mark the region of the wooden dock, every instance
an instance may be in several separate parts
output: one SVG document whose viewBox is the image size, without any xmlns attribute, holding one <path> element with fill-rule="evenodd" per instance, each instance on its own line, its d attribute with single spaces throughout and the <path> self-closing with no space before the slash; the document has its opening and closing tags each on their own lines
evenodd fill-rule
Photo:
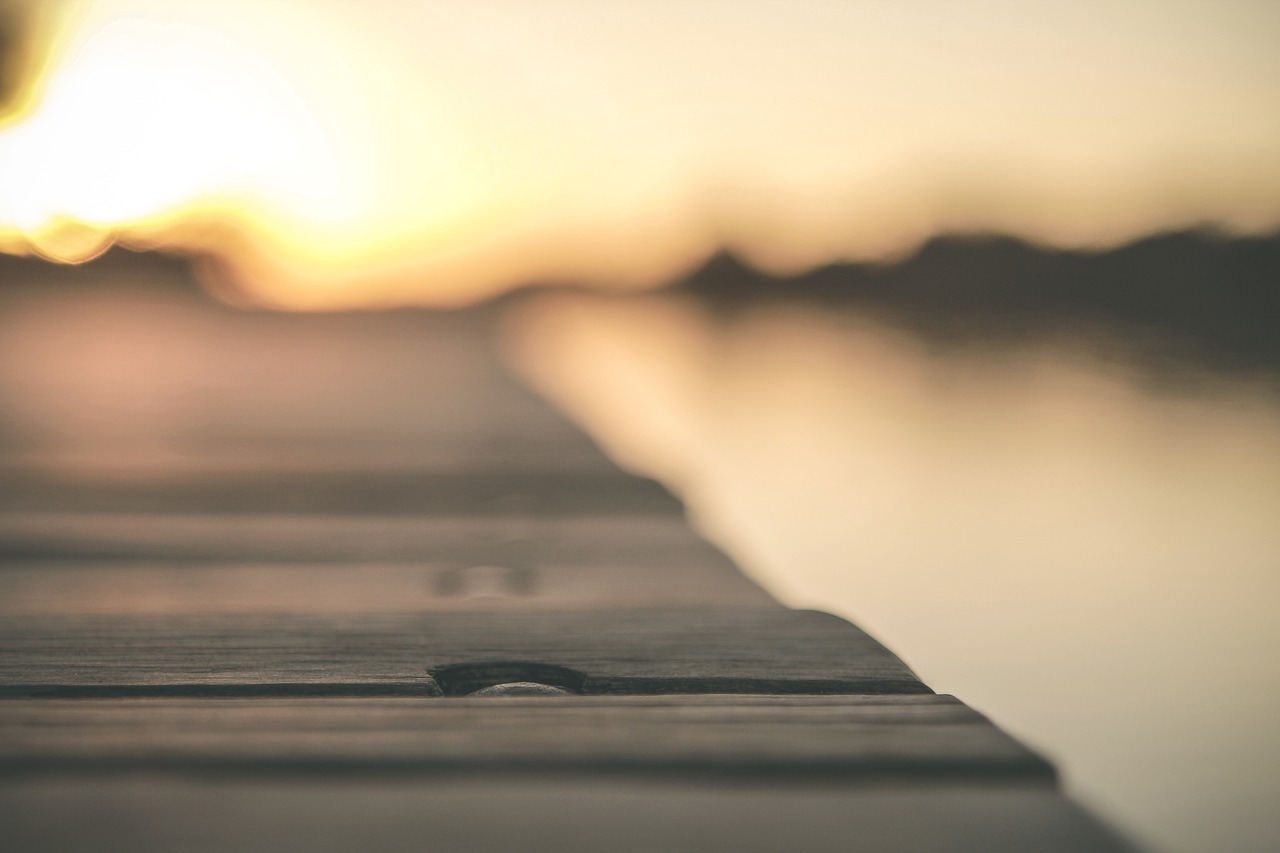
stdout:
<svg viewBox="0 0 1280 853">
<path fill-rule="evenodd" d="M 497 310 L 345 316 L 243 315 L 145 277 L 116 288 L 14 286 L 0 296 L 0 400 L 0 834 L 11 851 L 492 851 L 1124 851 L 1132 848 L 1062 794 L 1052 766 L 954 697 L 936 695 L 887 649 L 846 620 L 782 608 L 686 526 L 682 506 L 658 484 L 619 471 L 578 431 L 505 374 L 491 347 Z"/>
</svg>

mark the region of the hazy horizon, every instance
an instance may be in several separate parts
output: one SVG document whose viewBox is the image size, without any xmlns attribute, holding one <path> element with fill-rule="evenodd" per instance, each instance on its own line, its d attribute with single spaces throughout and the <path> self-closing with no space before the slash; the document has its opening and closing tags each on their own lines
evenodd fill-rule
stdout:
<svg viewBox="0 0 1280 853">
<path fill-rule="evenodd" d="M 729 246 L 771 271 L 789 272 L 844 259 L 896 259 L 939 231 L 998 231 L 1056 246 L 1095 248 L 1120 245 L 1142 234 L 1209 223 L 1236 235 L 1280 228 L 1280 111 L 1273 108 L 1280 67 L 1274 46 L 1280 11 L 1264 2 L 968 3 L 648 3 L 438 4 L 301 2 L 200 4 L 155 0 L 80 0 L 56 4 L 11 3 L 35 28 L 0 140 L 0 247 L 70 259 L 89 256 L 112 241 L 210 254 L 261 303 L 296 308 L 470 301 L 527 281 L 566 280 L 619 289 L 650 285 L 689 270 L 718 246 Z"/>
</svg>

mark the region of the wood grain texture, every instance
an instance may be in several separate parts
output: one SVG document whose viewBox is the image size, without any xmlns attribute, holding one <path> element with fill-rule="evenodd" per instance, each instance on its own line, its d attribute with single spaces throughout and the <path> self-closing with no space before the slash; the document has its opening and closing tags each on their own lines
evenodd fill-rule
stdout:
<svg viewBox="0 0 1280 853">
<path fill-rule="evenodd" d="M 773 600 L 677 518 L 631 515 L 550 520 L 457 516 L 418 519 L 318 518 L 299 516 L 156 516 L 57 514 L 0 518 L 0 616 L 26 614 L 349 613 L 454 609 L 528 609 L 646 607 L 669 605 L 776 606 Z"/>
<path fill-rule="evenodd" d="M 925 781 L 1012 781 L 1053 784 L 1052 767 L 951 696 L 796 697 L 746 695 L 742 696 L 351 699 L 206 699 L 0 700 L 0 773 L 159 770 L 253 774 L 276 772 L 452 773 L 503 770 L 616 773 L 654 772 L 711 775 Z"/>
<path fill-rule="evenodd" d="M 255 513 L 368 514 L 384 516 L 409 516 L 430 514 L 576 516 L 625 512 L 682 515 L 682 505 L 655 481 L 611 471 L 370 471 L 210 471 L 156 476 L 145 471 L 117 472 L 109 476 L 84 471 L 76 474 L 12 468 L 4 473 L 8 487 L 0 494 L 0 512 L 47 511 L 161 513 Z"/>
<path fill-rule="evenodd" d="M 625 779 L 497 779 L 482 777 L 432 780 L 262 780 L 229 784 L 222 780 L 137 779 L 61 779 L 0 785 L 0 821 L 12 849 L 45 853 L 136 853 L 140 851 L 349 853 L 354 850 L 399 853 L 474 851 L 661 853 L 922 853 L 1135 853 L 1130 846 L 1054 791 L 994 786 L 876 788 L 783 782 L 733 785 Z"/>
<path fill-rule="evenodd" d="M 602 563 L 637 566 L 675 560 L 696 571 L 706 564 L 727 565 L 727 559 L 690 530 L 682 517 L 639 514 L 595 514 L 567 517 L 533 516 L 517 512 L 505 515 L 439 514 L 401 517 L 291 514 L 268 512 L 250 514 L 77 512 L 0 513 L 0 566 L 47 561 L 86 560 L 102 566 L 118 561 L 308 563 L 441 561 L 468 564 L 519 559 L 525 563 Z"/>
<path fill-rule="evenodd" d="M 775 602 L 729 567 L 700 570 L 673 562 L 644 567 L 620 565 L 553 565 L 534 568 L 493 561 L 473 565 L 425 562 L 421 564 L 263 565 L 258 563 L 181 566 L 147 564 L 105 567 L 63 563 L 25 566 L 0 571 L 0 616 L 29 615 L 152 614 L 346 614 L 424 611 L 604 609 L 694 605 L 775 607 Z"/>
<path fill-rule="evenodd" d="M 778 608 L 687 608 L 602 611 L 583 610 L 320 615 L 116 616 L 13 616 L 0 623 L 0 695 L 125 695 L 129 693 L 245 695 L 358 692 L 371 695 L 433 692 L 437 688 L 428 672 L 453 665 L 504 662 L 532 662 L 568 668 L 582 674 L 585 693 L 930 693 L 897 657 L 853 625 L 827 614 Z"/>
</svg>

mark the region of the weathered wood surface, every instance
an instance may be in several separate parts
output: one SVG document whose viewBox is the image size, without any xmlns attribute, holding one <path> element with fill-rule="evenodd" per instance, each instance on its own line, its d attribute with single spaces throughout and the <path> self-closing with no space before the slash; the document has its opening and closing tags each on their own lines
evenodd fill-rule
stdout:
<svg viewBox="0 0 1280 853">
<path fill-rule="evenodd" d="M 0 571 L 11 565 L 41 560 L 87 560 L 89 565 L 108 565 L 114 561 L 161 561 L 172 564 L 228 561 L 273 563 L 409 562 L 440 561 L 469 564 L 491 560 L 514 560 L 524 564 L 609 564 L 676 572 L 732 567 L 729 561 L 690 530 L 682 518 L 625 513 L 571 517 L 534 517 L 519 513 L 497 516 L 446 513 L 408 517 L 328 515 L 317 516 L 269 512 L 246 514 L 27 513 L 0 513 Z"/>
<path fill-rule="evenodd" d="M 929 689 L 892 653 L 851 624 L 828 614 L 772 608 L 685 607 L 653 609 L 352 614 L 334 615 L 98 616 L 11 615 L 0 626 L 0 695 L 237 694 L 276 694 L 360 691 L 368 695 L 437 692 L 431 673 L 450 666 L 532 661 L 581 673 L 583 693 L 927 693 Z"/>
<path fill-rule="evenodd" d="M 0 772 L 149 769 L 252 772 L 438 772 L 518 770 L 607 773 L 656 772 L 766 778 L 897 780 L 1053 783 L 1052 767 L 951 696 L 686 696 L 237 700 L 163 699 L 0 702 Z"/>
<path fill-rule="evenodd" d="M 0 301 L 0 846 L 21 851 L 621 851 L 1119 851 L 1129 849 L 1057 791 L 1051 767 L 959 701 L 934 694 L 890 651 L 844 620 L 780 607 L 684 525 L 681 505 L 659 485 L 620 472 L 575 428 L 507 376 L 491 345 L 499 309 L 336 316 L 243 313 L 212 305 L 192 290 L 178 268 L 162 263 L 137 270 L 108 264 L 59 274 L 82 284 L 4 282 Z M 505 682 L 541 682 L 565 695 L 518 698 L 477 693 Z"/>
<path fill-rule="evenodd" d="M 578 564 L 525 566 L 523 561 L 486 560 L 468 564 L 447 562 L 291 565 L 249 562 L 208 565 L 132 564 L 87 567 L 83 562 L 30 564 L 0 569 L 0 617 L 22 614 L 56 615 L 269 613 L 282 614 L 320 614 L 456 610 L 647 608 L 666 606 L 775 606 L 764 593 L 727 569 L 712 567 L 682 571 L 677 561 L 651 566 Z"/>
<path fill-rule="evenodd" d="M 13 849 L 82 853 L 86 848 L 103 853 L 155 851 L 271 853 L 284 849 L 314 853 L 458 851 L 661 853 L 923 853 L 1134 853 L 1132 848 L 1056 792 L 1038 788 L 973 786 L 849 787 L 794 782 L 726 785 L 662 780 L 543 777 L 507 779 L 461 777 L 435 780 L 281 780 L 119 779 L 50 779 L 0 785 L 0 822 Z"/>
<path fill-rule="evenodd" d="M 291 515 L 155 515 L 58 513 L 0 516 L 0 615 L 282 612 L 303 613 L 462 609 L 655 607 L 661 605 L 776 606 L 775 602 L 676 517 L 631 514 L 550 519 L 453 515 L 416 518 L 314 517 Z"/>
<path fill-rule="evenodd" d="M 175 474 L 200 473 L 261 480 L 263 474 L 295 474 L 305 479 L 345 471 L 356 481 L 370 472 L 389 475 L 390 484 L 425 473 L 509 476 L 533 472 L 563 479 L 578 474 L 623 477 L 584 434 L 510 377 L 494 344 L 501 305 L 454 312 L 409 311 L 357 314 L 295 314 L 233 310 L 215 304 L 196 290 L 182 268 L 120 256 L 77 269 L 0 270 L 0 483 L 23 482 L 33 501 L 40 492 L 39 477 L 66 483 L 159 480 Z"/>
<path fill-rule="evenodd" d="M 108 566 L 116 562 L 162 562 L 175 565 L 208 562 L 252 562 L 256 564 L 339 564 L 343 562 L 396 562 L 403 564 L 510 565 L 525 567 L 573 565 L 627 566 L 631 569 L 667 573 L 666 581 L 675 581 L 677 575 L 713 571 L 724 584 L 740 574 L 727 558 L 696 536 L 680 517 L 623 514 L 564 517 L 499 516 L 442 514 L 406 517 L 293 515 L 268 512 L 252 515 L 143 515 L 114 512 L 11 512 L 0 515 L 0 571 L 25 562 L 84 561 L 83 565 Z M 739 588 L 756 586 L 740 579 Z"/>
<path fill-rule="evenodd" d="M 386 517 L 437 515 L 514 515 L 587 517 L 602 514 L 629 513 L 683 515 L 682 507 L 667 490 L 651 480 L 623 475 L 621 471 L 512 471 L 386 471 L 364 472 L 322 471 L 212 472 L 199 470 L 148 476 L 103 472 L 74 475 L 59 471 L 24 469 L 11 465 L 3 473 L 7 487 L 0 495 L 0 511 L 21 512 L 209 513 L 364 514 Z"/>
</svg>

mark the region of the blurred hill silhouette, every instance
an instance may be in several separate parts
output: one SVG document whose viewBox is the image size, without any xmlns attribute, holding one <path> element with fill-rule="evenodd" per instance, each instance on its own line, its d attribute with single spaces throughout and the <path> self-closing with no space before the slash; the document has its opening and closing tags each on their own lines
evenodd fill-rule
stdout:
<svg viewBox="0 0 1280 853">
<path fill-rule="evenodd" d="M 82 288 L 99 289 L 121 286 L 154 289 L 170 294 L 180 292 L 205 295 L 193 272 L 193 262 L 183 256 L 159 252 L 139 252 L 115 246 L 106 252 L 83 264 L 66 264 L 47 261 L 37 256 L 20 256 L 0 253 L 0 287 L 11 291 L 28 288 L 48 290 L 62 290 Z"/>
<path fill-rule="evenodd" d="M 791 277 L 776 277 L 754 268 L 729 251 L 718 253 L 697 270 L 670 285 L 668 291 L 693 296 L 721 317 L 780 303 L 799 303 L 876 318 L 939 346 L 1023 345 L 1048 340 L 1166 370 L 1183 367 L 1280 379 L 1280 235 L 1232 239 L 1210 231 L 1183 231 L 1155 235 L 1114 249 L 1097 252 L 1056 250 L 1004 236 L 941 235 L 923 244 L 912 256 L 895 263 L 838 263 Z M 84 265 L 66 266 L 28 257 L 0 255 L 0 289 L 129 287 L 205 299 L 186 259 L 175 256 L 116 248 Z"/>
<path fill-rule="evenodd" d="M 676 291 L 696 296 L 722 315 L 767 302 L 794 301 L 869 314 L 941 344 L 1022 343 L 1051 336 L 1080 344 L 1117 339 L 1127 354 L 1224 371 L 1263 372 L 1280 377 L 1280 235 L 1232 239 L 1209 231 L 1182 231 L 1155 235 L 1115 249 L 1098 252 L 1054 250 L 1004 236 L 941 236 L 924 243 L 911 257 L 893 264 L 845 263 L 820 267 L 798 276 L 778 278 L 753 268 L 731 253 L 722 252 L 675 286 Z"/>
</svg>

